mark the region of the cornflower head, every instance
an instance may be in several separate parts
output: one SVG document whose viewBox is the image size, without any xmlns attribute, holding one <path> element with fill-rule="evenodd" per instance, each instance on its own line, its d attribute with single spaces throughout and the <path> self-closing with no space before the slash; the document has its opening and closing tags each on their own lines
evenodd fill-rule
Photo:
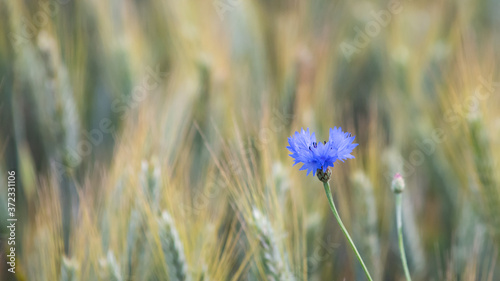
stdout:
<svg viewBox="0 0 500 281">
<path fill-rule="evenodd" d="M 324 182 L 329 180 L 331 175 L 331 171 L 328 167 L 333 167 L 335 162 L 338 160 L 343 161 L 354 157 L 351 153 L 358 144 L 353 143 L 355 137 L 350 135 L 350 133 L 342 131 L 341 127 L 334 127 L 330 132 L 328 141 L 320 142 L 316 141 L 315 133 L 310 133 L 308 128 L 307 130 L 301 129 L 301 131 L 288 138 L 289 147 L 286 148 L 291 152 L 290 156 L 294 159 L 294 165 L 301 163 L 304 165 L 298 170 L 307 170 L 307 176 L 311 173 L 318 176 L 319 179 Z"/>
</svg>

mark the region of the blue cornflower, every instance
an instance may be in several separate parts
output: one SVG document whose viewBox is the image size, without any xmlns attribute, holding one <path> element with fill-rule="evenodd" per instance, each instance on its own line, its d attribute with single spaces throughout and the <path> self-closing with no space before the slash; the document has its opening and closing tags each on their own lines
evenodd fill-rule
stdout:
<svg viewBox="0 0 500 281">
<path fill-rule="evenodd" d="M 291 152 L 290 156 L 294 159 L 294 165 L 301 163 L 304 165 L 299 170 L 307 170 L 307 176 L 312 172 L 314 176 L 319 171 L 326 173 L 328 168 L 334 166 L 334 162 L 338 160 L 343 162 L 345 159 L 354 158 L 351 154 L 352 150 L 359 144 L 352 143 L 355 137 L 348 133 L 344 133 L 341 128 L 334 127 L 333 129 L 330 129 L 329 142 L 316 142 L 315 133 L 310 134 L 309 129 L 296 132 L 293 136 L 288 138 L 289 146 L 286 148 Z"/>
</svg>

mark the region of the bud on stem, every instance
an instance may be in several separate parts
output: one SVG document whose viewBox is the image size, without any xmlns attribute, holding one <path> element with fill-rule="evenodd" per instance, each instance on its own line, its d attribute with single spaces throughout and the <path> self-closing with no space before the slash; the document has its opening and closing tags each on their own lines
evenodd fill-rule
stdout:
<svg viewBox="0 0 500 281">
<path fill-rule="evenodd" d="M 325 173 L 322 169 L 318 169 L 316 173 L 317 173 L 317 175 L 318 179 L 324 183 L 328 183 L 331 177 L 332 172 L 331 172 L 330 168 L 327 168 Z"/>
<path fill-rule="evenodd" d="M 396 173 L 393 178 L 391 186 L 391 190 L 396 194 L 402 193 L 405 187 L 405 182 L 401 174 L 397 173 Z"/>
</svg>

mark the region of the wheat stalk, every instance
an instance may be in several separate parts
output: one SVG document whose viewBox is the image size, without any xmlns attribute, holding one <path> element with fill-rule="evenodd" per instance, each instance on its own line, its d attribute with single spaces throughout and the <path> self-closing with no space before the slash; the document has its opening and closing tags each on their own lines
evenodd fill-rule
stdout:
<svg viewBox="0 0 500 281">
<path fill-rule="evenodd" d="M 160 240 L 163 253 L 168 271 L 169 281 L 181 281 L 190 280 L 188 274 L 188 268 L 184 252 L 184 248 L 176 228 L 173 220 L 171 216 L 167 211 L 164 210 L 159 220 L 160 236 Z"/>
<path fill-rule="evenodd" d="M 375 279 L 379 279 L 380 270 L 380 244 L 377 227 L 377 211 L 374 193 L 372 183 L 365 173 L 361 171 L 357 171 L 353 175 L 351 179 L 356 196 L 355 197 L 357 209 L 356 215 L 354 236 L 357 241 L 360 241 L 361 248 L 369 253 L 367 261 L 368 265 L 374 273 Z"/>
<path fill-rule="evenodd" d="M 471 136 L 471 141 L 474 163 L 479 180 L 482 187 L 481 192 L 481 197 L 484 204 L 481 204 L 485 218 L 485 222 L 489 225 L 489 229 L 497 239 L 500 239 L 500 220 L 497 213 L 500 211 L 500 195 L 498 189 L 498 185 L 495 177 L 494 162 L 491 156 L 490 145 L 487 133 L 484 127 L 483 121 L 480 116 L 473 116 L 468 119 L 468 123 Z"/>
<path fill-rule="evenodd" d="M 62 259 L 61 268 L 61 281 L 75 281 L 79 280 L 78 276 L 79 270 L 79 264 L 76 260 L 72 259 L 70 259 L 64 256 Z"/>
<path fill-rule="evenodd" d="M 143 191 L 147 197 L 152 203 L 154 209 L 158 209 L 159 207 L 160 190 L 161 184 L 160 169 L 159 164 L 157 159 L 154 159 L 150 161 L 142 161 L 141 166 L 141 172 L 140 176 L 141 186 L 143 189 Z"/>
<path fill-rule="evenodd" d="M 127 261 L 128 273 L 130 279 L 133 275 L 133 271 L 134 257 L 136 257 L 138 249 L 138 239 L 142 246 L 143 242 L 139 239 L 141 228 L 142 230 L 143 222 L 140 213 L 134 208 L 131 213 L 128 227 L 126 245 L 126 256 L 122 258 Z"/>
<path fill-rule="evenodd" d="M 120 270 L 120 268 L 116 260 L 112 251 L 110 250 L 107 254 L 106 258 L 100 259 L 99 263 L 104 280 L 115 281 L 122 281 L 123 279 Z"/>
<path fill-rule="evenodd" d="M 267 275 L 268 280 L 274 281 L 285 280 L 294 280 L 293 274 L 290 271 L 288 266 L 284 262 L 279 250 L 277 240 L 270 222 L 267 217 L 262 214 L 257 208 L 253 208 L 253 213 L 254 225 L 257 232 L 260 245 L 260 256 L 264 266 L 266 277 Z"/>
</svg>

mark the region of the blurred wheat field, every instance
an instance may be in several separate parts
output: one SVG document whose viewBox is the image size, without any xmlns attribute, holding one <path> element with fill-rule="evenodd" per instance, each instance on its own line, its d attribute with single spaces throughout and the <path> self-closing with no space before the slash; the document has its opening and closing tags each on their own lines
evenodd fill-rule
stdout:
<svg viewBox="0 0 500 281">
<path fill-rule="evenodd" d="M 412 280 L 500 280 L 500 267 L 497 250 L 500 243 L 500 97 L 499 92 L 500 2 L 496 0 L 464 1 L 290 1 L 250 1 L 238 0 L 186 1 L 156 0 L 138 1 L 0 0 L 0 182 L 6 187 L 8 171 L 16 171 L 16 274 L 8 272 L 8 228 L 0 227 L 0 280 L 193 280 L 366 280 L 362 270 L 331 213 L 320 181 L 293 166 L 287 147 L 288 137 L 302 128 L 310 128 L 321 139 L 328 139 L 328 129 L 338 125 L 356 136 L 355 159 L 334 165 L 331 183 L 334 201 L 374 280 L 405 280 L 399 253 L 391 179 L 399 171 L 407 181 L 403 199 L 404 240 Z M 0 220 L 7 225 L 7 188 L 0 189 Z"/>
</svg>

